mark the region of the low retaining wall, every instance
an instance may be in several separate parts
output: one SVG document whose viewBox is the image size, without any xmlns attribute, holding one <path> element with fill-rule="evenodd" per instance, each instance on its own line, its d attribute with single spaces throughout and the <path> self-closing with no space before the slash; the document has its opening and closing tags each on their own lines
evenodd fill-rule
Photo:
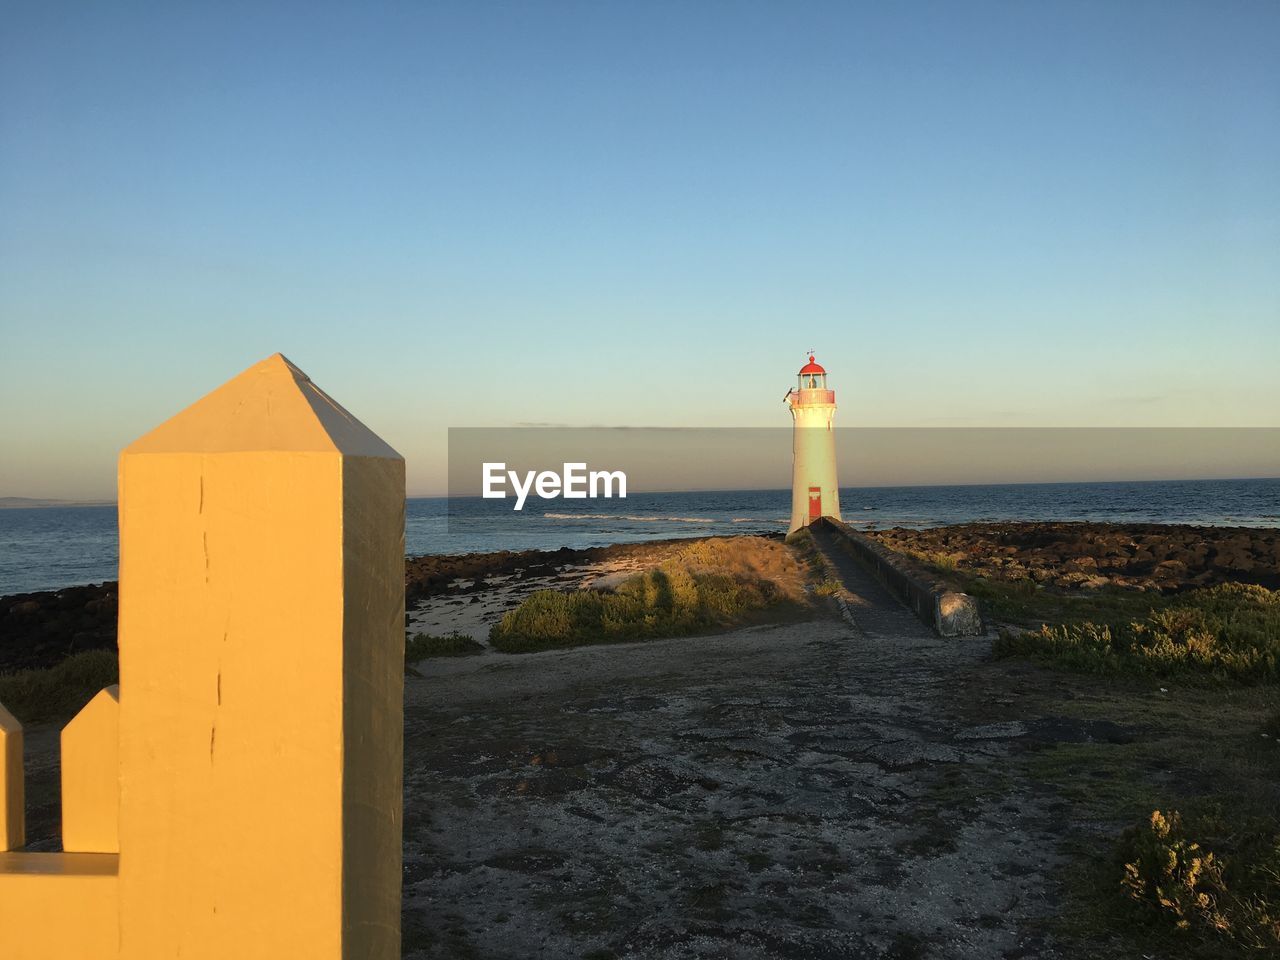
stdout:
<svg viewBox="0 0 1280 960">
<path fill-rule="evenodd" d="M 984 631 L 976 600 L 943 580 L 936 579 L 921 569 L 908 558 L 859 533 L 841 521 L 824 517 L 814 523 L 834 532 L 843 547 L 942 637 L 981 635 Z"/>
</svg>

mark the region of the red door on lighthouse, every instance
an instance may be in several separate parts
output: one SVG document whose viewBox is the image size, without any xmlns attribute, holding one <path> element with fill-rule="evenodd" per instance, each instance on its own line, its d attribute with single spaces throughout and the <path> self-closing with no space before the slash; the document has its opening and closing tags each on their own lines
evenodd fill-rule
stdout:
<svg viewBox="0 0 1280 960">
<path fill-rule="evenodd" d="M 821 487 L 809 487 L 809 520 L 816 520 L 822 516 Z"/>
</svg>

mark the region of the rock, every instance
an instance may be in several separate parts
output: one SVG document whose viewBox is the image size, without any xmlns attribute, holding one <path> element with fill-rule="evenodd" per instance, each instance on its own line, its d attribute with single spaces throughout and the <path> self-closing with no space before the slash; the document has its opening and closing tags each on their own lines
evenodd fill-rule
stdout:
<svg viewBox="0 0 1280 960">
<path fill-rule="evenodd" d="M 921 741 L 905 740 L 878 744 L 867 750 L 867 756 L 887 769 L 900 769 L 920 763 L 962 763 L 963 755 L 953 748 L 942 745 Z"/>
<path fill-rule="evenodd" d="M 1222 570 L 1249 572 L 1253 570 L 1254 563 L 1250 554 L 1241 549 L 1228 548 L 1217 552 L 1211 562 L 1212 566 Z"/>
<path fill-rule="evenodd" d="M 49 591 L 14 595 L 0 599 L 0 672 L 53 666 L 72 652 L 93 649 L 115 650 L 117 594 L 115 582 L 108 582 Z"/>
<path fill-rule="evenodd" d="M 1068 574 L 1111 575 L 1117 586 L 1132 580 L 1149 587 L 1158 583 L 1162 589 L 1181 589 L 1233 581 L 1258 584 L 1271 589 L 1280 589 L 1280 534 L 1248 528 L 1198 527 L 1179 525 L 1054 522 L 986 522 L 920 530 L 894 528 L 869 534 L 893 550 L 926 554 L 963 555 L 966 573 L 1007 581 L 1029 578 L 1044 586 Z"/>
<path fill-rule="evenodd" d="M 977 601 L 972 597 L 964 593 L 949 591 L 938 596 L 936 612 L 936 628 L 941 636 L 948 637 L 981 635 L 984 631 Z"/>
<path fill-rule="evenodd" d="M 1062 575 L 1056 578 L 1052 581 L 1053 585 L 1064 588 L 1070 589 L 1081 585 L 1090 579 L 1089 575 L 1078 572 L 1070 572 Z"/>
<path fill-rule="evenodd" d="M 1187 574 L 1187 567 L 1185 563 L 1177 560 L 1164 560 L 1157 564 L 1152 572 L 1152 576 L 1157 579 L 1179 579 L 1184 578 Z"/>
<path fill-rule="evenodd" d="M 1010 739 L 1026 735 L 1028 731 L 1026 725 L 1020 721 L 1011 721 L 1007 722 L 987 724 L 966 729 L 959 732 L 955 735 L 957 740 L 983 740 Z"/>
</svg>

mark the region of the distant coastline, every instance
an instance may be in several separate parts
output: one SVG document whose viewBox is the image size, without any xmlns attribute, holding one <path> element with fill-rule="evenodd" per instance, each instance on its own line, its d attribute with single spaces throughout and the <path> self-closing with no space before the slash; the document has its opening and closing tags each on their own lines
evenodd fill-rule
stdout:
<svg viewBox="0 0 1280 960">
<path fill-rule="evenodd" d="M 116 501 L 112 500 L 69 500 L 15 497 L 0 497 L 0 509 L 26 509 L 60 507 L 94 507 L 115 505 Z"/>
</svg>

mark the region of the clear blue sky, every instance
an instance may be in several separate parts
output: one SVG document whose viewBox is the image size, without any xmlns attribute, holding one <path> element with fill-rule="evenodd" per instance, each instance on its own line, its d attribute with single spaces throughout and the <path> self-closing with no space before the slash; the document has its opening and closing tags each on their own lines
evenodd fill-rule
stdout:
<svg viewBox="0 0 1280 960">
<path fill-rule="evenodd" d="M 0 54 L 0 495 L 112 497 L 117 449 L 249 364 L 279 349 L 409 458 L 411 493 L 441 489 L 446 427 L 522 423 L 787 426 L 781 398 L 810 345 L 832 373 L 843 425 L 1280 425 L 1280 3 L 1097 2 L 789 3 L 7 3 Z"/>
</svg>

